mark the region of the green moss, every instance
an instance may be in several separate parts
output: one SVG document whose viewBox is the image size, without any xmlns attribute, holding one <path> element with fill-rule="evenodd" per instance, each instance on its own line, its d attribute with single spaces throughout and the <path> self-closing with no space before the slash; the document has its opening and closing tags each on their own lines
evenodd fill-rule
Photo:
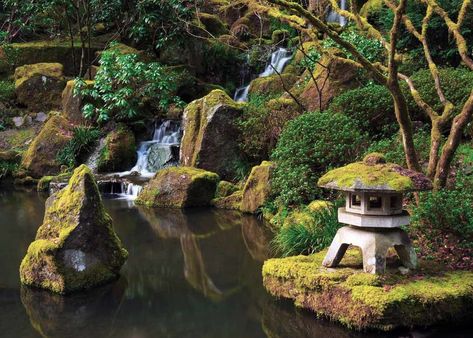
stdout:
<svg viewBox="0 0 473 338">
<path fill-rule="evenodd" d="M 296 81 L 300 78 L 295 74 L 289 73 L 284 73 L 280 75 L 277 74 L 265 77 L 261 77 L 256 79 L 252 81 L 249 91 L 250 95 L 273 95 L 282 94 L 284 91 L 284 87 L 291 88 Z"/>
<path fill-rule="evenodd" d="M 200 12 L 199 14 L 198 12 L 198 17 L 199 21 L 203 24 L 206 30 L 212 34 L 212 35 L 217 36 L 224 34 L 228 32 L 228 28 L 226 26 L 220 19 L 217 15 L 206 13 Z"/>
<path fill-rule="evenodd" d="M 58 63 L 39 63 L 35 64 L 26 65 L 16 68 L 14 77 L 15 79 L 15 88 L 19 88 L 25 81 L 35 76 L 44 76 L 58 79 L 63 80 L 63 66 Z"/>
<path fill-rule="evenodd" d="M 244 212 L 251 213 L 255 213 L 263 206 L 270 196 L 271 190 L 271 177 L 275 166 L 274 162 L 264 161 L 258 166 L 253 167 L 243 189 L 243 197 L 241 209 Z"/>
<path fill-rule="evenodd" d="M 453 271 L 442 274 L 422 267 L 427 265 L 421 263 L 421 270 L 412 275 L 404 276 L 391 268 L 385 276 L 377 276 L 361 272 L 361 257 L 358 250 L 348 250 L 339 268 L 328 269 L 321 266 L 325 251 L 309 256 L 299 256 L 280 259 L 273 259 L 266 261 L 263 267 L 263 276 L 265 287 L 275 296 L 293 299 L 296 305 L 312 310 L 317 314 L 340 322 L 347 326 L 358 329 L 374 328 L 384 330 L 389 330 L 399 327 L 425 326 L 465 319 L 473 315 L 473 272 L 465 271 Z"/>
<path fill-rule="evenodd" d="M 369 0 L 361 7 L 360 12 L 360 14 L 365 17 L 366 17 L 379 11 L 383 8 L 384 3 L 383 0 Z"/>
<path fill-rule="evenodd" d="M 120 124 L 115 130 L 109 133 L 105 139 L 104 147 L 102 149 L 97 163 L 99 172 L 112 172 L 122 170 L 126 170 L 136 162 L 136 143 L 134 134 L 124 125 Z"/>
<path fill-rule="evenodd" d="M 227 197 L 239 190 L 238 188 L 239 187 L 234 184 L 230 182 L 222 180 L 218 184 L 216 193 L 214 198 L 218 198 Z"/>
</svg>

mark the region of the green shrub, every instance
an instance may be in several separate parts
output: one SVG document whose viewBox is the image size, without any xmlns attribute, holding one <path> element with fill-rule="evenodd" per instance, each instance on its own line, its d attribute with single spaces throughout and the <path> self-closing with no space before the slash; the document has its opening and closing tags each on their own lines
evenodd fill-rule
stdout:
<svg viewBox="0 0 473 338">
<path fill-rule="evenodd" d="M 287 217 L 291 217 L 291 213 L 286 213 L 286 220 L 283 225 L 278 231 L 272 242 L 274 250 L 284 256 L 289 256 L 303 254 L 311 254 L 319 251 L 329 246 L 337 231 L 341 226 L 338 221 L 337 208 L 332 206 L 315 212 L 310 212 L 306 207 L 301 211 L 294 211 L 303 213 L 303 217 L 297 218 L 288 221 Z"/>
<path fill-rule="evenodd" d="M 447 235 L 452 235 L 459 239 L 458 246 L 466 248 L 473 248 L 473 178 L 460 174 L 457 178 L 453 188 L 420 194 L 419 205 L 412 207 L 412 219 L 411 226 L 414 231 L 419 235 L 426 238 L 434 247 Z"/>
<path fill-rule="evenodd" d="M 274 191 L 278 199 L 286 205 L 306 203 L 316 199 L 319 195 L 317 184 L 318 178 L 329 169 L 343 165 L 356 159 L 364 149 L 367 138 L 358 127 L 355 121 L 346 115 L 334 113 L 330 111 L 306 113 L 292 121 L 288 122 L 282 133 L 272 156 L 277 165 L 272 183 Z"/>
<path fill-rule="evenodd" d="M 6 102 L 14 99 L 15 97 L 15 87 L 13 82 L 9 81 L 1 81 L 0 79 L 0 102 Z"/>
<path fill-rule="evenodd" d="M 402 144 L 401 135 L 398 133 L 388 138 L 379 140 L 372 143 L 366 151 L 365 155 L 375 152 L 384 154 L 388 162 L 396 163 L 403 166 L 406 166 L 404 149 Z M 414 135 L 414 142 L 420 161 L 426 162 L 429 158 L 430 146 L 430 132 L 421 128 Z"/>
<path fill-rule="evenodd" d="M 66 145 L 57 155 L 57 159 L 60 164 L 65 165 L 71 168 L 75 167 L 82 159 L 83 161 L 83 156 L 87 155 L 93 148 L 96 144 L 100 135 L 100 131 L 96 129 L 88 127 L 84 127 L 80 126 L 73 129 L 73 137 Z"/>
<path fill-rule="evenodd" d="M 86 118 L 94 119 L 100 122 L 112 119 L 117 121 L 138 119 L 140 115 L 144 113 L 145 107 L 156 109 L 166 110 L 173 103 L 181 104 L 181 100 L 175 95 L 177 88 L 175 73 L 156 62 L 147 63 L 140 61 L 138 54 L 123 54 L 113 43 L 112 47 L 101 54 L 100 66 L 95 78 L 94 84 L 91 88 L 86 86 L 82 80 L 78 78 L 76 88 L 77 92 L 86 97 L 91 97 L 95 103 L 86 103 L 83 108 L 83 113 Z"/>
<path fill-rule="evenodd" d="M 363 87 L 347 91 L 334 98 L 329 108 L 331 110 L 338 113 L 342 113 L 356 120 L 359 126 L 373 138 L 377 138 L 388 137 L 394 134 L 399 128 L 395 117 L 393 100 L 388 90 L 383 86 L 372 84 Z"/>
<path fill-rule="evenodd" d="M 443 68 L 439 70 L 441 83 L 445 95 L 455 106 L 455 112 L 456 114 L 460 112 L 463 105 L 468 98 L 473 88 L 473 72 L 465 68 Z M 422 98 L 434 108 L 437 112 L 442 113 L 443 107 L 438 97 L 434 82 L 428 69 L 423 69 L 413 74 L 411 77 Z M 411 114 L 415 116 L 426 116 L 418 107 L 407 89 L 407 85 L 404 85 L 404 90 Z"/>
</svg>

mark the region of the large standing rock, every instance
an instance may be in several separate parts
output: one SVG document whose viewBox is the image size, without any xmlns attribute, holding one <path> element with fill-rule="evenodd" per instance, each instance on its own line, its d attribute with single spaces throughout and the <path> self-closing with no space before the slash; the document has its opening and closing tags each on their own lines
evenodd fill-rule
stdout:
<svg viewBox="0 0 473 338">
<path fill-rule="evenodd" d="M 265 95 L 267 96 L 284 93 L 285 88 L 291 88 L 295 83 L 299 77 L 295 74 L 291 73 L 284 73 L 279 75 L 277 74 L 265 77 L 255 78 L 251 83 L 249 90 L 249 94 Z"/>
<path fill-rule="evenodd" d="M 85 119 L 82 112 L 82 109 L 85 103 L 82 95 L 74 93 L 75 84 L 76 84 L 75 80 L 71 80 L 67 82 L 67 83 L 62 93 L 62 111 L 65 117 L 70 121 L 74 123 L 81 124 L 85 122 Z M 92 87 L 94 82 L 87 80 L 85 82 L 87 87 Z"/>
<path fill-rule="evenodd" d="M 335 56 L 324 56 L 320 61 L 320 65 L 317 65 L 312 76 L 317 81 L 318 89 L 311 76 L 301 94 L 300 99 L 308 111 L 320 110 L 320 104 L 322 110 L 327 108 L 331 100 L 342 92 L 351 89 L 356 88 L 358 85 L 356 78 L 358 74 L 358 70 L 352 61 Z"/>
<path fill-rule="evenodd" d="M 20 266 L 20 277 L 23 284 L 50 290 L 54 292 L 63 294 L 93 287 L 117 278 L 120 269 L 127 257 L 128 253 L 123 247 L 113 228 L 111 218 L 105 211 L 98 188 L 92 173 L 88 167 L 82 165 L 76 169 L 66 188 L 51 196 L 46 202 L 46 210 L 43 224 L 39 227 L 35 241 L 30 244 L 28 251 Z"/>
<path fill-rule="evenodd" d="M 248 213 L 256 213 L 260 207 L 262 207 L 269 197 L 271 192 L 270 187 L 272 174 L 275 166 L 272 162 L 264 161 L 260 165 L 253 167 L 243 189 L 243 196 L 241 206 L 241 211 Z"/>
<path fill-rule="evenodd" d="M 125 125 L 119 125 L 116 129 L 107 135 L 104 146 L 101 152 L 98 162 L 98 172 L 109 172 L 129 170 L 136 162 L 137 157 L 136 150 L 136 144 L 134 135 Z"/>
<path fill-rule="evenodd" d="M 180 163 L 185 166 L 190 166 L 200 168 L 217 173 L 222 179 L 232 180 L 236 175 L 236 164 L 239 160 L 241 156 L 238 143 L 239 133 L 235 123 L 241 112 L 240 105 L 236 103 L 222 90 L 215 90 L 206 96 L 198 100 L 192 102 L 185 108 L 183 119 L 184 134 L 181 142 L 180 157 Z"/>
<path fill-rule="evenodd" d="M 36 111 L 47 111 L 61 108 L 61 98 L 62 92 L 65 86 L 65 80 L 63 74 L 63 66 L 58 63 L 40 63 L 35 64 L 26 65 L 16 68 L 14 76 L 15 80 L 15 89 L 18 102 L 26 106 L 30 109 Z"/>
<path fill-rule="evenodd" d="M 208 206 L 215 194 L 219 178 L 217 174 L 200 169 L 188 167 L 171 167 L 159 171 L 151 181 L 145 187 L 138 197 L 135 203 L 152 207 L 165 207 L 180 208 L 204 206 Z"/>
<path fill-rule="evenodd" d="M 28 149 L 25 153 L 22 160 L 22 167 L 33 177 L 38 178 L 49 175 L 57 175 L 60 171 L 60 164 L 56 159 L 58 152 L 65 146 L 72 136 L 72 127 L 66 119 L 60 116 L 53 115 L 46 123 L 30 145 Z"/>
</svg>

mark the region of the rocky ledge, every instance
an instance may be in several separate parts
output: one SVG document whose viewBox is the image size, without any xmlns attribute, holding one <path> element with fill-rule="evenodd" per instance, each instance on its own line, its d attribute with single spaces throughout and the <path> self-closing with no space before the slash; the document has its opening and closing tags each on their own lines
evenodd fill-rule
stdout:
<svg viewBox="0 0 473 338">
<path fill-rule="evenodd" d="M 309 256 L 299 256 L 267 260 L 263 267 L 264 286 L 274 296 L 293 300 L 295 305 L 315 312 L 316 316 L 340 322 L 344 325 L 358 330 L 371 329 L 386 331 L 402 327 L 420 327 L 462 321 L 473 316 L 473 272 L 465 271 L 442 272 L 438 267 L 432 268 L 433 263 L 421 262 L 418 270 L 403 275 L 394 261 L 390 262 L 388 274 L 380 276 L 362 273 L 362 259 L 358 249 L 349 249 L 338 269 L 323 268 L 321 264 L 326 252 L 325 251 Z"/>
</svg>

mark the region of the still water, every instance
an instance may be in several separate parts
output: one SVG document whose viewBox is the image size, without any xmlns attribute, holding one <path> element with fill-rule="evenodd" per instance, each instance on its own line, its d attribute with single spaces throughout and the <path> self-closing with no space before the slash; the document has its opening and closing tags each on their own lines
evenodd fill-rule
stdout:
<svg viewBox="0 0 473 338">
<path fill-rule="evenodd" d="M 376 333 L 353 333 L 335 324 L 315 319 L 312 314 L 297 310 L 290 304 L 272 299 L 262 287 L 261 272 L 262 262 L 270 256 L 269 244 L 270 236 L 257 218 L 227 211 L 205 210 L 150 210 L 137 208 L 129 201 L 105 198 L 106 207 L 113 219 L 116 230 L 129 252 L 129 259 L 122 269 L 122 277 L 110 285 L 85 293 L 64 297 L 37 290 L 20 287 L 18 271 L 19 264 L 42 221 L 45 197 L 32 192 L 8 191 L 1 189 L 0 194 L 0 337 L 131 337 L 135 338 L 160 337 L 225 337 L 233 338 L 274 337 L 312 337 L 316 338 L 381 337 Z M 425 332 L 399 332 L 382 337 L 470 337 L 466 329 L 456 332 L 442 330 Z"/>
</svg>

